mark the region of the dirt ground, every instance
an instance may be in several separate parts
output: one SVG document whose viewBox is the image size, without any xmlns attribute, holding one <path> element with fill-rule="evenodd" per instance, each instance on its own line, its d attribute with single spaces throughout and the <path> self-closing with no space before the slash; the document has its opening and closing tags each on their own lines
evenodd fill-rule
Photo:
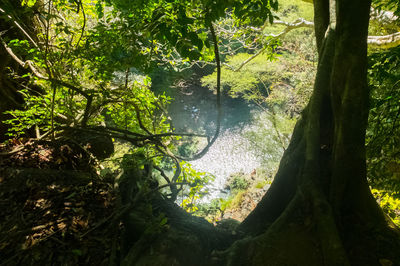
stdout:
<svg viewBox="0 0 400 266">
<path fill-rule="evenodd" d="M 0 154 L 0 265 L 90 265 L 108 265 L 109 259 L 118 253 L 119 234 L 118 225 L 110 222 L 116 206 L 116 195 L 113 184 L 99 178 L 94 169 L 90 156 L 81 152 L 75 152 L 73 145 L 65 143 L 58 143 L 54 144 L 46 143 L 15 142 L 1 148 Z"/>
</svg>

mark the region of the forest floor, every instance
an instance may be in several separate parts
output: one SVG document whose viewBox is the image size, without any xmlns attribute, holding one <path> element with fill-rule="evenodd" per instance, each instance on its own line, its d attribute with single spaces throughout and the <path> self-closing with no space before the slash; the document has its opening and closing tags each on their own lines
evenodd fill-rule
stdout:
<svg viewBox="0 0 400 266">
<path fill-rule="evenodd" d="M 97 166 L 94 159 L 71 143 L 59 142 L 20 143 L 16 142 L 0 147 L 0 265 L 113 265 L 109 262 L 118 262 L 121 254 L 120 248 L 122 227 L 117 217 L 121 205 L 112 179 L 100 178 L 96 171 Z M 361 242 L 360 236 L 348 247 L 356 261 L 366 262 L 358 265 L 399 265 L 396 260 L 385 259 L 395 257 L 398 250 L 393 250 L 393 245 L 384 239 L 378 241 L 374 238 L 369 239 L 366 235 Z M 318 248 L 313 251 L 314 243 L 295 227 L 275 243 L 282 247 L 278 252 L 271 250 L 270 265 L 293 265 L 278 263 L 287 261 L 285 257 L 292 248 L 294 254 L 302 254 L 318 253 Z M 255 206 L 254 193 L 243 193 L 240 205 L 225 213 L 224 219 L 242 220 Z M 365 256 L 367 250 L 379 250 L 379 264 L 369 262 L 369 256 Z M 267 186 L 255 190 L 261 198 Z M 304 256 L 302 266 L 310 262 L 310 257 Z"/>
<path fill-rule="evenodd" d="M 9 145 L 1 147 L 0 155 L 0 265 L 89 265 L 108 265 L 109 260 L 117 250 L 119 234 L 118 225 L 111 228 L 109 220 L 116 208 L 116 194 L 112 183 L 100 179 L 90 163 L 90 158 L 84 154 L 75 152 L 71 144 L 61 143 L 52 144 L 44 142 L 39 144 L 15 142 Z"/>
</svg>

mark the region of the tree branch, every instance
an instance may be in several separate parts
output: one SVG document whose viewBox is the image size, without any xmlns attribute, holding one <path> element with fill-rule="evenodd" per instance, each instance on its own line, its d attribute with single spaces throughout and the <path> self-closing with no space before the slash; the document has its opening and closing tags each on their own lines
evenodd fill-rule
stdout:
<svg viewBox="0 0 400 266">
<path fill-rule="evenodd" d="M 399 45 L 400 45 L 400 32 L 397 32 L 392 34 L 381 36 L 368 36 L 368 41 L 367 41 L 370 48 L 375 48 L 386 49 L 395 47 Z M 308 21 L 301 18 L 294 22 L 290 23 L 282 21 L 274 21 L 274 24 L 282 25 L 286 25 L 287 27 L 282 32 L 277 35 L 271 35 L 269 36 L 277 37 L 281 37 L 288 33 L 290 31 L 297 28 L 304 27 L 314 27 L 314 22 Z M 394 19 L 395 19 L 398 18 L 393 15 L 389 18 Z"/>
<path fill-rule="evenodd" d="M 206 147 L 201 151 L 190 158 L 184 158 L 176 156 L 177 158 L 181 160 L 190 161 L 198 159 L 208 152 L 209 148 L 211 147 L 218 137 L 220 132 L 222 114 L 221 105 L 221 90 L 220 86 L 221 82 L 221 65 L 219 53 L 218 43 L 217 38 L 213 25 L 210 25 L 210 30 L 212 39 L 214 46 L 214 53 L 216 62 L 217 72 L 217 83 L 216 87 L 217 93 L 217 119 L 216 124 L 217 124 L 215 133 L 213 137 L 208 143 Z"/>
<path fill-rule="evenodd" d="M 308 21 L 302 18 L 300 18 L 298 19 L 292 23 L 287 22 L 279 20 L 275 20 L 274 23 L 275 24 L 279 25 L 283 25 L 287 26 L 282 32 L 277 35 L 272 35 L 270 36 L 277 37 L 281 37 L 285 35 L 292 30 L 297 28 L 306 27 L 313 28 L 314 26 L 314 22 Z"/>
<path fill-rule="evenodd" d="M 84 8 L 82 1 L 78 1 L 78 13 L 79 11 L 79 6 L 81 6 L 82 14 L 83 18 L 83 22 L 81 30 L 81 34 L 77 42 L 75 47 L 79 47 L 78 46 L 83 37 L 85 31 L 86 23 L 86 16 Z"/>
<path fill-rule="evenodd" d="M 80 94 L 85 97 L 87 101 L 86 104 L 84 114 L 81 123 L 82 126 L 86 126 L 90 114 L 90 110 L 92 103 L 93 99 L 93 95 L 91 95 L 87 93 L 82 89 L 75 86 L 64 81 L 56 79 L 43 76 L 34 66 L 32 62 L 30 60 L 24 61 L 23 61 L 16 55 L 14 53 L 11 48 L 7 45 L 0 35 L 0 40 L 8 54 L 20 65 L 25 69 L 29 67 L 32 72 L 37 78 L 50 81 L 54 84 L 63 86 L 72 90 Z"/>
<path fill-rule="evenodd" d="M 386 49 L 392 48 L 397 46 L 400 45 L 400 32 L 397 32 L 392 34 L 381 36 L 368 36 L 368 46 L 369 48 Z"/>
<path fill-rule="evenodd" d="M 3 45 L 5 49 L 12 58 L 20 65 L 24 68 L 26 69 L 29 67 L 35 76 L 39 77 L 37 78 L 48 80 L 48 78 L 43 76 L 33 65 L 33 63 L 29 60 L 25 61 L 25 62 L 18 58 L 18 56 L 16 56 L 12 50 L 5 42 L 1 36 L 1 33 L 0 36 L 0 40 Z"/>
<path fill-rule="evenodd" d="M 271 37 L 276 38 L 283 37 L 289 32 L 294 29 L 305 27 L 313 27 L 314 23 L 301 18 L 298 19 L 292 23 L 282 21 L 278 20 L 274 21 L 274 24 L 281 25 L 285 25 L 286 27 L 283 31 L 277 34 L 264 34 L 263 36 L 264 38 Z M 235 72 L 239 71 L 248 63 L 261 54 L 265 51 L 267 47 L 265 45 L 264 47 L 260 49 L 254 54 L 244 61 L 236 68 L 233 67 L 228 64 L 224 63 L 223 64 L 228 67 L 233 71 Z M 263 29 L 259 29 L 253 28 L 253 30 L 260 31 Z"/>
<path fill-rule="evenodd" d="M 382 49 L 386 49 L 395 47 L 400 45 L 400 32 L 397 32 L 389 35 L 379 36 L 369 36 L 367 41 L 370 48 Z M 283 31 L 277 34 L 268 34 L 262 36 L 264 37 L 272 37 L 276 38 L 283 37 L 292 30 L 305 27 L 310 28 L 314 28 L 314 22 L 305 20 L 301 17 L 292 23 L 287 22 L 278 20 L 274 21 L 274 24 L 280 25 L 284 25 L 287 27 Z M 261 54 L 266 50 L 266 47 L 263 47 L 254 54 L 244 61 L 236 68 L 226 63 L 221 63 L 226 66 L 235 72 L 239 71 L 248 63 Z M 261 29 L 253 29 L 258 31 Z"/>
<path fill-rule="evenodd" d="M 1 8 L 0 7 L 0 12 L 6 15 L 7 17 L 8 18 L 13 21 L 15 25 L 16 25 L 18 29 L 20 29 L 23 34 L 27 37 L 36 48 L 38 48 L 38 45 L 37 44 L 29 34 L 20 26 L 18 22 L 9 15 Z"/>
<path fill-rule="evenodd" d="M 395 13 L 391 11 L 381 10 L 371 7 L 370 17 L 372 20 L 376 20 L 382 23 L 392 23 L 399 19 L 399 17 L 394 14 Z"/>
</svg>

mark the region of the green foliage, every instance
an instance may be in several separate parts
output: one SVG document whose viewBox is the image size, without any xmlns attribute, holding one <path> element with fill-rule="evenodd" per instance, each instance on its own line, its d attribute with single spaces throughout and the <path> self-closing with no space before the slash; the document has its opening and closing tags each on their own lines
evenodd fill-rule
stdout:
<svg viewBox="0 0 400 266">
<path fill-rule="evenodd" d="M 315 69 L 312 61 L 302 60 L 296 55 L 285 52 L 278 59 L 270 61 L 268 55 L 259 56 L 254 59 L 243 67 L 241 71 L 236 72 L 227 67 L 223 67 L 221 84 L 231 97 L 241 97 L 260 106 L 264 107 L 269 104 L 279 106 L 287 112 L 292 114 L 299 113 L 305 105 L 312 90 L 312 79 Z M 235 68 L 251 56 L 243 53 L 227 58 L 227 64 Z M 213 89 L 215 88 L 215 73 L 202 78 L 203 85 Z"/>
<path fill-rule="evenodd" d="M 6 111 L 5 114 L 10 114 L 12 118 L 2 122 L 10 125 L 7 135 L 12 136 L 16 138 L 23 136 L 30 129 L 36 127 L 40 127 L 48 130 L 50 127 L 50 104 L 51 100 L 49 95 L 41 96 L 35 95 L 31 95 L 28 90 L 20 90 L 19 92 L 25 97 L 24 108 L 26 110 L 20 110 L 18 109 L 10 111 Z"/>
<path fill-rule="evenodd" d="M 386 183 L 390 186 L 400 183 L 400 162 L 398 158 L 400 143 L 400 119 L 399 115 L 400 111 L 399 103 L 400 99 L 399 87 L 400 72 L 397 66 L 400 61 L 400 48 L 395 48 L 384 52 L 375 53 L 370 56 L 369 81 L 371 93 L 369 123 L 366 136 L 368 171 L 368 176 L 371 181 L 375 183 Z"/>
<path fill-rule="evenodd" d="M 242 202 L 243 202 L 243 198 L 246 193 L 246 191 L 242 191 L 237 191 L 237 193 L 232 194 L 228 199 L 224 200 L 222 200 L 221 205 L 221 210 L 224 211 L 230 209 L 232 210 L 235 209 L 239 208 Z"/>
<path fill-rule="evenodd" d="M 283 0 L 279 1 L 279 7 L 277 11 L 277 16 L 278 16 L 280 20 L 291 21 L 297 20 L 299 17 L 308 20 L 308 21 L 312 21 L 314 17 L 313 3 L 307 2 L 308 1 L 286 0 Z"/>
<path fill-rule="evenodd" d="M 260 56 L 244 67 L 243 71 L 236 72 L 231 70 L 231 68 L 224 66 L 222 69 L 221 84 L 223 89 L 227 91 L 230 96 L 235 97 L 245 97 L 252 100 L 257 95 L 269 94 L 262 85 L 262 80 L 260 80 L 261 75 L 273 72 L 273 71 L 268 72 L 268 64 L 264 64 L 268 61 L 268 54 L 263 56 Z M 236 68 L 251 55 L 241 53 L 234 56 L 230 56 L 226 58 L 226 61 L 231 67 Z M 202 78 L 202 84 L 214 90 L 216 89 L 216 72 Z M 260 64 L 261 60 L 263 64 Z"/>
<path fill-rule="evenodd" d="M 107 113 L 115 124 L 131 131 L 145 133 L 140 124 L 141 122 L 144 127 L 150 130 L 154 133 L 159 133 L 168 132 L 170 128 L 168 121 L 168 117 L 160 110 L 159 106 L 166 106 L 171 99 L 163 95 L 155 96 L 153 92 L 150 89 L 150 78 L 146 77 L 141 80 L 142 81 L 135 80 L 128 86 L 119 88 L 114 90 L 112 97 L 113 100 L 109 100 L 111 96 L 107 97 L 110 104 L 105 105 Z M 136 117 L 138 119 L 132 119 L 132 117 Z"/>
<path fill-rule="evenodd" d="M 367 175 L 371 185 L 374 189 L 372 191 L 379 204 L 388 216 L 392 218 L 395 224 L 400 225 L 400 197 L 398 193 L 400 186 L 400 162 L 399 158 L 400 146 L 400 106 L 399 108 L 400 97 L 399 88 L 400 72 L 398 66 L 400 59 L 400 46 L 386 51 L 376 51 L 369 55 L 369 68 L 368 72 L 370 92 L 370 110 L 367 130 L 366 135 L 367 161 Z"/>
<path fill-rule="evenodd" d="M 252 148 L 265 158 L 263 163 L 265 169 L 270 169 L 272 173 L 273 173 L 277 166 L 284 151 L 289 143 L 292 131 L 296 122 L 296 118 L 290 118 L 280 114 L 275 114 L 267 112 L 263 112 L 258 114 L 254 119 L 254 127 L 249 131 L 245 133 L 245 137 L 250 141 Z"/>
<path fill-rule="evenodd" d="M 241 1 L 234 1 L 233 5 L 234 9 L 234 13 L 235 17 L 239 19 L 239 21 L 246 24 L 263 25 L 267 19 L 271 24 L 275 16 L 271 13 L 271 9 L 276 10 L 278 7 L 278 1 L 274 0 L 263 0 L 249 1 L 243 0 Z"/>
<path fill-rule="evenodd" d="M 222 199 L 217 198 L 219 199 L 212 199 L 211 202 L 207 203 L 201 203 L 197 205 L 198 209 L 195 213 L 192 213 L 197 216 L 203 217 L 211 223 L 213 223 L 217 221 L 219 216 L 221 215 L 221 203 Z"/>
<path fill-rule="evenodd" d="M 255 188 L 258 189 L 262 189 L 265 185 L 270 184 L 271 184 L 271 181 L 269 180 L 262 180 L 264 181 L 260 181 L 256 183 Z"/>
<path fill-rule="evenodd" d="M 241 97 L 258 105 L 263 108 L 270 106 L 277 106 L 283 111 L 292 116 L 299 114 L 308 101 L 310 95 L 312 90 L 316 66 L 316 54 L 314 38 L 312 29 L 301 29 L 290 32 L 284 37 L 284 43 L 276 38 L 272 38 L 269 33 L 277 34 L 283 30 L 282 25 L 271 25 L 264 28 L 263 35 L 259 36 L 258 39 L 265 39 L 266 49 L 259 55 L 254 58 L 253 51 L 249 51 L 232 53 L 224 58 L 224 64 L 222 70 L 221 84 L 223 89 L 232 97 Z M 284 17 L 293 16 L 299 16 L 305 13 L 306 8 L 298 8 L 293 5 L 286 4 L 284 0 L 284 7 L 280 14 Z M 214 90 L 216 87 L 216 72 L 202 78 L 202 84 Z M 234 28 L 228 28 L 232 31 L 237 30 Z M 234 50 L 227 47 L 226 51 Z M 257 47 L 258 51 L 263 47 Z M 224 20 L 229 21 L 229 17 Z M 293 8 L 296 12 L 292 12 Z"/>
<path fill-rule="evenodd" d="M 47 78 L 33 77 L 28 87 L 40 87 L 41 94 L 30 88 L 22 91 L 25 103 L 22 110 L 14 110 L 7 112 L 11 117 L 6 123 L 11 124 L 9 134 L 16 138 L 25 134 L 35 126 L 41 134 L 51 131 L 53 124 L 57 135 L 65 127 L 85 127 L 94 128 L 107 126 L 130 132 L 135 136 L 144 136 L 142 141 L 134 142 L 127 153 L 112 159 L 103 171 L 104 175 L 118 171 L 117 164 L 126 169 L 130 167 L 142 169 L 144 164 L 151 162 L 157 165 L 161 164 L 163 155 L 156 146 L 162 144 L 174 151 L 177 137 L 167 135 L 173 130 L 169 123 L 169 118 L 165 111 L 170 99 L 162 94 L 155 95 L 151 89 L 151 81 L 144 72 L 157 60 L 165 58 L 163 53 L 173 48 L 182 51 L 178 43 L 183 43 L 185 38 L 196 44 L 201 51 L 203 42 L 208 41 L 207 33 L 197 28 L 178 39 L 175 45 L 168 48 L 165 39 L 158 39 L 161 35 L 151 35 L 160 28 L 156 24 L 163 20 L 170 20 L 173 26 L 185 30 L 179 23 L 192 24 L 197 27 L 192 18 L 183 13 L 172 13 L 187 8 L 185 2 L 170 6 L 169 18 L 164 17 L 159 21 L 154 20 L 152 26 L 150 21 L 156 13 L 151 5 L 143 11 L 147 16 L 118 10 L 118 6 L 110 6 L 101 1 L 64 1 L 40 3 L 39 10 L 44 28 L 38 28 L 39 47 L 34 49 L 28 40 L 6 39 L 9 46 L 18 57 L 24 60 L 30 60 L 37 71 Z M 183 163 L 181 176 L 172 182 L 185 182 L 189 187 L 185 197 L 190 199 L 183 202 L 184 207 L 190 209 L 195 201 L 204 193 L 204 185 L 212 178 L 208 175 L 194 171 L 189 164 Z M 147 135 L 166 134 L 161 137 L 145 139 Z M 159 5 L 171 5 L 165 1 Z M 198 37 L 194 31 L 201 33 Z"/>
<path fill-rule="evenodd" d="M 194 155 L 196 154 L 199 149 L 198 147 L 199 141 L 197 138 L 192 138 L 191 140 L 187 141 L 179 141 L 177 145 L 177 154 L 179 154 L 179 156 L 186 158 L 190 158 Z"/>
<path fill-rule="evenodd" d="M 198 210 L 197 203 L 198 205 L 198 200 L 208 193 L 204 186 L 215 179 L 215 177 L 207 173 L 194 170 L 190 164 L 186 162 L 182 161 L 180 164 L 182 169 L 182 174 L 178 180 L 178 182 L 185 182 L 189 183 L 189 188 L 181 192 L 186 196 L 182 200 L 181 206 L 188 212 L 194 212 Z"/>
<path fill-rule="evenodd" d="M 208 61 L 212 60 L 213 48 L 207 35 L 207 30 L 212 24 L 220 18 L 225 16 L 225 10 L 230 8 L 241 23 L 249 23 L 251 18 L 252 24 L 263 24 L 266 19 L 272 19 L 273 16 L 270 10 L 277 8 L 277 1 L 271 0 L 214 1 L 140 1 L 112 0 L 108 2 L 121 13 L 119 13 L 132 32 L 139 32 L 143 33 L 139 37 L 145 37 L 151 39 L 151 45 L 147 45 L 149 50 L 143 52 L 146 54 L 162 54 L 163 60 L 168 62 L 173 65 L 175 61 L 174 51 L 177 51 L 180 56 L 187 59 L 192 60 L 202 59 Z M 103 13 L 103 8 L 99 14 Z"/>
<path fill-rule="evenodd" d="M 25 6 L 31 7 L 35 5 L 36 1 L 37 0 L 22 0 L 21 5 L 23 6 L 27 5 Z"/>
<path fill-rule="evenodd" d="M 246 177 L 248 176 L 243 173 L 238 173 L 230 176 L 229 180 L 228 185 L 231 191 L 236 191 L 244 190 L 248 188 L 250 184 Z M 234 193 L 236 192 L 232 192 Z"/>
<path fill-rule="evenodd" d="M 400 194 L 397 192 L 389 192 L 384 190 L 372 189 L 372 191 L 371 191 L 377 200 L 379 204 L 383 210 L 393 221 L 397 226 L 400 226 Z"/>
<path fill-rule="evenodd" d="M 374 7 L 375 7 L 380 10 L 389 10 L 394 11 L 394 13 L 398 16 L 400 16 L 400 5 L 399 1 L 395 0 L 373 0 L 372 2 Z"/>
</svg>

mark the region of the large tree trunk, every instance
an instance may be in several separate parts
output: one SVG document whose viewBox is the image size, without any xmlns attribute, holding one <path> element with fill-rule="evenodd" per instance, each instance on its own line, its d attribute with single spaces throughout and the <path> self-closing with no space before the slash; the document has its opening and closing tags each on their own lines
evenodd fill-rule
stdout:
<svg viewBox="0 0 400 266">
<path fill-rule="evenodd" d="M 355 0 L 351 1 L 339 0 L 314 0 L 315 28 L 319 59 L 314 91 L 310 101 L 294 131 L 292 140 L 281 161 L 279 170 L 271 187 L 257 207 L 239 227 L 246 234 L 250 234 L 255 237 L 235 243 L 228 253 L 228 265 L 261 265 L 268 261 L 276 261 L 283 265 L 344 265 L 366 263 L 365 265 L 378 265 L 380 258 L 376 257 L 378 247 L 370 247 L 370 242 L 374 242 L 371 232 L 387 232 L 387 222 L 383 214 L 370 192 L 366 178 L 365 135 L 368 114 L 367 61 L 367 39 L 370 4 L 369 0 Z M 368 256 L 362 253 L 362 247 L 367 249 Z"/>
</svg>

